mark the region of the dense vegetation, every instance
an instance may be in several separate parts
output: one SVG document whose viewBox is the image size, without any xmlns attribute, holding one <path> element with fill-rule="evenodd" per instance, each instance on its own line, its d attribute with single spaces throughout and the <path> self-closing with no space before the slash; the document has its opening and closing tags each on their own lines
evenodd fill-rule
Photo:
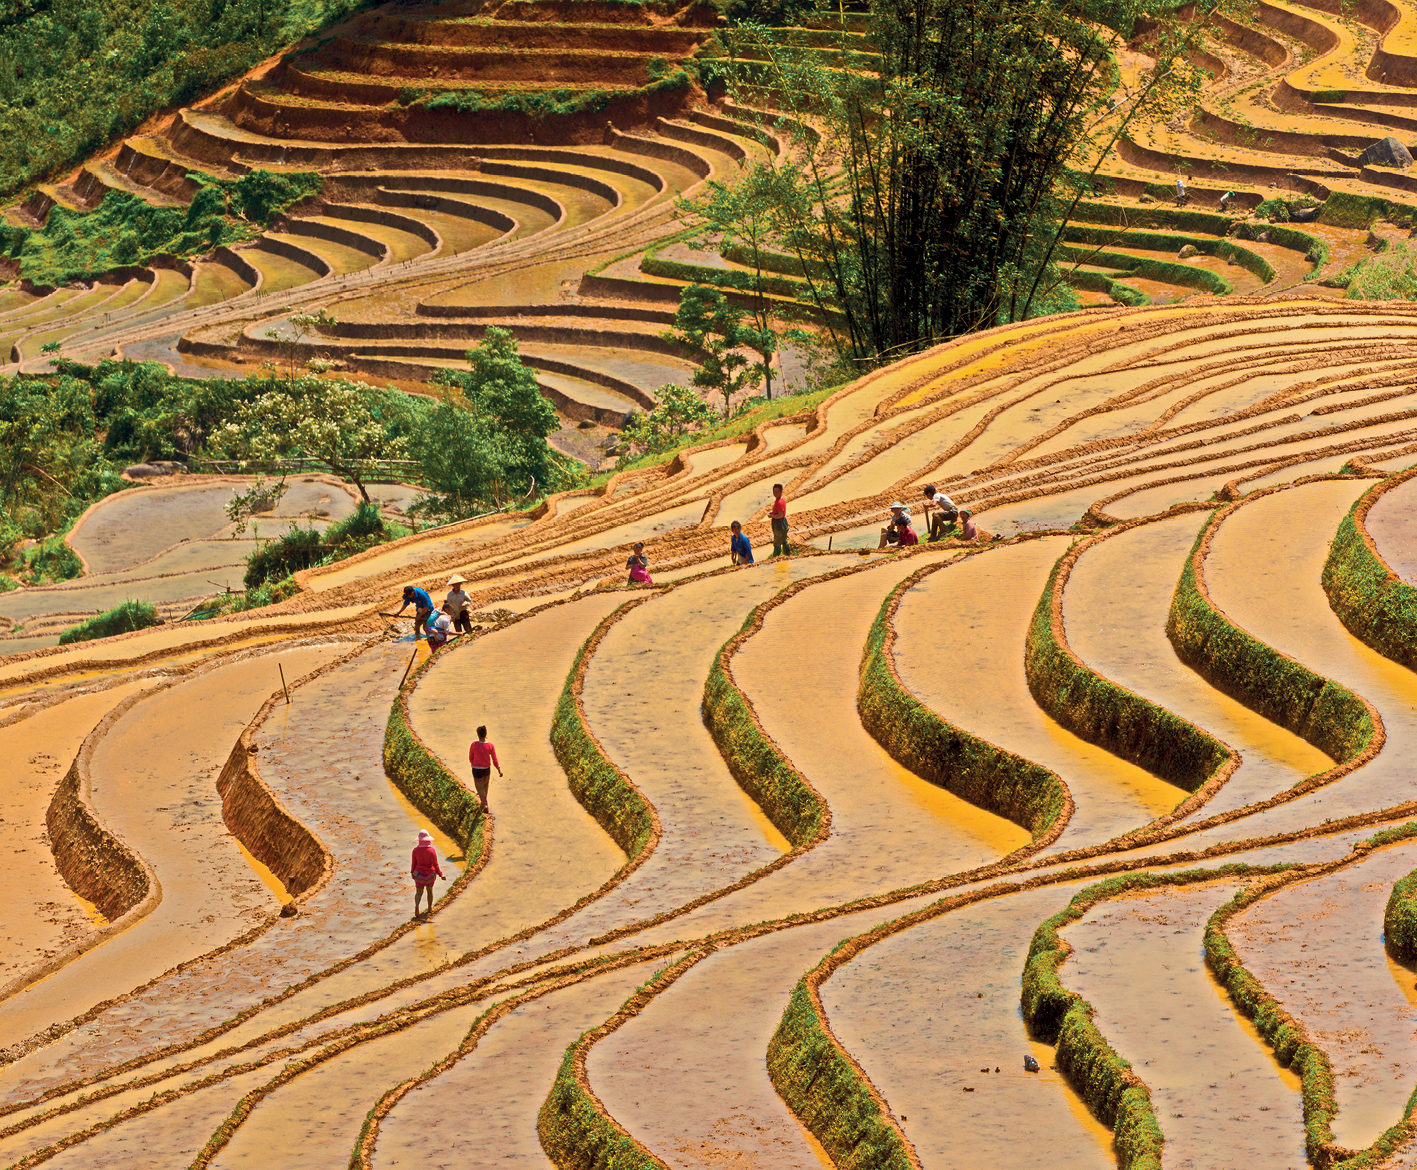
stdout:
<svg viewBox="0 0 1417 1170">
<path fill-rule="evenodd" d="M 0 195 L 10 195 L 37 180 L 73 165 L 117 136 L 132 132 L 144 119 L 164 108 L 199 99 L 286 45 L 363 5 L 363 0 L 118 0 L 100 5 L 87 0 L 13 0 L 0 9 Z"/>
<path fill-rule="evenodd" d="M 72 551 L 58 538 L 91 503 L 127 485 L 120 477 L 125 465 L 156 460 L 182 460 L 209 453 L 263 462 L 292 455 L 316 460 L 357 483 L 366 472 L 362 461 L 413 455 L 432 494 L 425 511 L 441 519 L 459 518 L 573 484 L 579 473 L 545 441 L 559 423 L 507 333 L 490 329 L 486 341 L 468 353 L 470 370 L 448 372 L 439 402 L 360 384 L 300 374 L 282 377 L 274 371 L 240 380 L 178 378 L 156 363 L 106 361 L 92 367 L 61 360 L 55 376 L 0 379 L 0 564 L 27 581 L 66 579 L 82 570 Z M 326 534 L 303 535 L 272 550 L 252 577 L 257 584 L 335 554 L 347 555 L 394 535 L 371 509 L 362 509 Z"/>
<path fill-rule="evenodd" d="M 1197 87 L 1200 77 L 1187 63 L 1214 2 L 1202 3 L 1191 23 L 1153 0 L 1049 0 L 965 6 L 936 0 L 878 0 L 861 36 L 844 17 L 830 50 L 821 42 L 805 48 L 789 31 L 744 25 L 724 36 L 732 58 L 714 66 L 732 90 L 770 89 L 803 129 L 794 158 L 763 165 L 751 178 L 761 220 L 776 248 L 795 254 L 811 299 L 843 350 L 859 362 L 876 363 L 956 334 L 1073 306 L 1056 261 L 1063 228 L 1094 180 L 1097 165 L 1129 123 L 1165 115 Z M 1143 21 L 1154 64 L 1115 108 L 1116 52 Z"/>
<path fill-rule="evenodd" d="M 38 285 L 53 286 L 94 278 L 116 267 L 150 263 L 155 256 L 194 257 L 222 245 L 252 240 L 293 204 L 321 190 L 321 176 L 306 172 L 279 174 L 255 170 L 235 180 L 219 180 L 198 173 L 192 176 L 203 184 L 187 208 L 155 206 L 124 192 L 109 192 L 93 212 L 72 212 L 57 204 L 50 210 L 42 230 L 0 225 L 0 253 L 18 262 L 20 275 Z"/>
</svg>

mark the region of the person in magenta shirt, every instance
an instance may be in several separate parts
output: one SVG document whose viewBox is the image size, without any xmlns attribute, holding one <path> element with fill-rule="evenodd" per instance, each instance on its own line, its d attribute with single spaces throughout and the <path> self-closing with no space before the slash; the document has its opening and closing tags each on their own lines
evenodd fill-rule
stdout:
<svg viewBox="0 0 1417 1170">
<path fill-rule="evenodd" d="M 487 729 L 484 725 L 476 728 L 477 739 L 470 745 L 469 756 L 474 784 L 484 814 L 490 812 L 488 801 L 488 792 L 491 768 L 496 767 L 500 779 L 503 775 L 494 745 L 486 739 Z"/>
<path fill-rule="evenodd" d="M 415 918 L 419 916 L 422 897 L 426 891 L 427 897 L 427 912 L 431 912 L 433 901 L 433 884 L 437 878 L 444 878 L 431 834 L 425 830 L 420 830 L 416 846 L 412 852 L 411 874 L 415 884 Z"/>
<path fill-rule="evenodd" d="M 784 496 L 784 486 L 779 483 L 772 487 L 774 500 L 771 510 L 771 525 L 773 537 L 773 556 L 789 554 L 788 537 L 787 505 Z"/>
</svg>

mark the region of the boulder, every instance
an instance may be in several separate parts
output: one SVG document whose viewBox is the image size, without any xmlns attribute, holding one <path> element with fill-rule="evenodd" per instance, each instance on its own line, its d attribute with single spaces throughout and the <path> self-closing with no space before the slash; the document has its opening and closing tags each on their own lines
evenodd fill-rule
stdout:
<svg viewBox="0 0 1417 1170">
<path fill-rule="evenodd" d="M 1267 230 L 1260 233 L 1256 238 L 1257 242 L 1266 243 L 1271 243 L 1272 233 Z"/>
<path fill-rule="evenodd" d="M 1155 203 L 1155 199 L 1147 193 L 1142 193 L 1138 198 L 1138 202 L 1145 204 Z"/>
<path fill-rule="evenodd" d="M 1404 169 L 1412 165 L 1413 157 L 1405 145 L 1394 137 L 1388 136 L 1372 144 L 1363 151 L 1359 158 L 1360 165 L 1366 166 L 1370 165 Z"/>
<path fill-rule="evenodd" d="M 1291 222 L 1313 222 L 1317 221 L 1322 207 L 1312 207 L 1310 208 L 1291 208 L 1289 213 Z"/>
<path fill-rule="evenodd" d="M 186 466 L 180 463 L 167 461 L 153 461 L 153 462 L 129 466 L 124 469 L 122 476 L 134 480 L 162 477 L 186 473 Z"/>
<path fill-rule="evenodd" d="M 1188 244 L 1182 247 L 1177 254 L 1179 259 L 1188 259 L 1193 257 L 1199 255 L 1199 251 L 1194 245 Z"/>
</svg>

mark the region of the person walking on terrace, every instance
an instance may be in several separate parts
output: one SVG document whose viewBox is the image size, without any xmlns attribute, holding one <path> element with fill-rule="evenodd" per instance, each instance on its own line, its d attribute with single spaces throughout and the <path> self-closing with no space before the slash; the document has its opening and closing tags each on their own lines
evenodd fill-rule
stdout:
<svg viewBox="0 0 1417 1170">
<path fill-rule="evenodd" d="M 958 517 L 958 508 L 949 497 L 935 489 L 933 485 L 927 485 L 924 489 L 927 536 L 932 541 L 941 538 L 949 527 L 954 524 Z"/>
<path fill-rule="evenodd" d="M 434 608 L 431 597 L 426 590 L 412 585 L 407 585 L 402 589 L 402 605 L 390 617 L 398 617 L 411 603 L 415 609 L 415 637 L 421 632 Z"/>
<path fill-rule="evenodd" d="M 496 767 L 499 778 L 503 777 L 495 747 L 491 742 L 487 741 L 487 726 L 478 726 L 476 730 L 477 739 L 470 745 L 469 757 L 474 785 L 484 814 L 489 813 L 488 795 L 491 767 Z"/>
<path fill-rule="evenodd" d="M 445 877 L 441 869 L 437 853 L 431 834 L 426 830 L 420 830 L 415 848 L 412 852 L 411 874 L 415 884 L 415 919 L 419 916 L 421 902 L 425 891 L 427 895 L 427 912 L 431 912 L 433 901 L 433 886 L 436 879 Z"/>
<path fill-rule="evenodd" d="M 1188 196 L 1187 187 L 1183 176 L 1178 176 L 1176 180 L 1176 201 L 1178 207 L 1183 207 L 1187 201 Z"/>
<path fill-rule="evenodd" d="M 773 536 L 773 551 L 772 556 L 789 555 L 788 536 L 787 504 L 784 495 L 784 488 L 782 484 L 774 484 L 772 488 L 774 500 L 771 510 L 771 525 Z"/>
<path fill-rule="evenodd" d="M 643 542 L 635 542 L 632 548 L 632 553 L 625 564 L 629 572 L 628 584 L 654 584 L 648 570 L 648 561 L 644 551 Z"/>
<path fill-rule="evenodd" d="M 453 575 L 447 582 L 449 591 L 445 598 L 444 609 L 451 615 L 455 628 L 461 633 L 468 634 L 472 632 L 470 597 L 462 587 L 466 580 L 460 575 Z"/>
<path fill-rule="evenodd" d="M 751 545 L 747 537 L 743 532 L 740 522 L 735 520 L 730 525 L 730 556 L 732 565 L 752 565 L 754 561 Z"/>
</svg>

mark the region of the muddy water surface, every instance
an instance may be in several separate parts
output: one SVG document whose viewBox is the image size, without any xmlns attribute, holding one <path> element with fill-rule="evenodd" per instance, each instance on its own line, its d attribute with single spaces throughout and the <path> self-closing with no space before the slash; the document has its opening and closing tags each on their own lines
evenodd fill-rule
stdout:
<svg viewBox="0 0 1417 1170">
<path fill-rule="evenodd" d="M 1166 1139 L 1165 1162 L 1168 1167 L 1305 1170 L 1301 1095 L 1297 1076 L 1281 1069 L 1268 1048 L 1245 1026 L 1205 968 L 1202 932 L 1211 913 L 1234 895 L 1235 886 L 1215 883 L 1105 901 L 1062 933 L 1075 950 L 1060 970 L 1063 983 L 1093 1005 L 1097 1025 L 1108 1041 L 1150 1087 L 1156 1117 Z"/>
<path fill-rule="evenodd" d="M 373 1162 L 375 1167 L 419 1166 L 450 1170 L 480 1165 L 538 1168 L 553 1166 L 540 1144 L 536 1122 L 566 1048 L 583 1033 L 612 1017 L 624 1001 L 663 964 L 648 964 L 607 974 L 525 1004 L 491 1027 L 472 1052 L 446 1073 L 409 1092 L 382 1124 Z"/>
<path fill-rule="evenodd" d="M 1417 1009 L 1409 997 L 1413 974 L 1403 970 L 1405 988 L 1396 983 L 1383 946 L 1383 914 L 1392 885 L 1417 867 L 1417 847 L 1409 844 L 1376 851 L 1358 864 L 1305 883 L 1285 887 L 1234 918 L 1226 930 L 1246 967 L 1304 1026 L 1332 1063 L 1339 1111 L 1333 1123 L 1335 1140 L 1344 1147 L 1362 1149 L 1400 1120 L 1417 1076 L 1417 1058 L 1412 1041 L 1417 1025 Z"/>
<path fill-rule="evenodd" d="M 833 1031 L 886 1098 L 926 1167 L 986 1165 L 998 1170 L 1035 1170 L 1045 1150 L 1047 1165 L 1070 1170 L 1108 1170 L 1115 1166 L 1111 1131 L 1096 1120 L 1052 1062 L 1052 1048 L 1032 1045 L 1019 1008 L 1019 980 L 1031 937 L 1039 922 L 1063 907 L 1081 885 L 1065 885 L 966 907 L 891 937 L 867 949 L 823 984 L 821 995 Z M 1024 1071 L 1022 1058 L 1033 1051 L 1044 1068 L 1036 1075 Z"/>
<path fill-rule="evenodd" d="M 200 674 L 140 701 L 113 725 L 92 756 L 92 798 L 97 815 L 153 867 L 162 888 L 162 900 L 145 919 L 0 1007 L 0 1034 L 10 1043 L 131 988 L 254 927 L 277 907 L 276 900 L 246 863 L 223 820 L 214 782 L 237 736 L 278 684 L 277 663 L 284 667 L 287 679 L 298 677 L 348 650 L 347 644 L 335 643 L 256 656 Z"/>
<path fill-rule="evenodd" d="M 1339 521 L 1366 485 L 1342 480 L 1312 483 L 1277 492 L 1235 510 L 1218 531 L 1205 569 L 1212 599 L 1237 623 L 1260 639 L 1294 657 L 1313 670 L 1344 683 L 1377 707 L 1388 738 L 1383 752 L 1369 764 L 1317 792 L 1263 815 L 1256 823 L 1268 831 L 1386 807 L 1412 798 L 1409 762 L 1417 751 L 1417 676 L 1354 639 L 1332 613 L 1319 581 L 1329 541 Z"/>
<path fill-rule="evenodd" d="M 776 1093 L 767 1072 L 766 1051 L 796 982 L 837 941 L 871 925 L 858 918 L 785 931 L 720 951 L 691 969 L 633 1019 L 593 1048 L 586 1063 L 591 1085 L 611 1114 L 670 1167 L 687 1170 L 728 1165 L 757 1166 L 797 1170 L 821 1170 L 822 1164 L 798 1122 Z"/>
<path fill-rule="evenodd" d="M 145 680 L 60 702 L 0 730 L 0 757 L 6 761 L 4 787 L 0 791 L 0 827 L 8 859 L 0 908 L 0 986 L 89 936 L 96 925 L 87 903 L 81 902 L 58 872 L 47 839 L 44 817 L 55 789 L 89 731 L 114 706 L 157 680 Z"/>
<path fill-rule="evenodd" d="M 1050 538 L 989 551 L 929 575 L 904 596 L 897 617 L 896 663 L 904 684 L 918 700 L 957 726 L 1058 773 L 1071 790 L 1077 810 L 1054 849 L 1096 844 L 1143 824 L 1176 806 L 1186 795 L 1175 786 L 1067 732 L 1039 709 L 1029 692 L 1023 666 L 1025 637 L 1039 596 L 1055 561 L 1070 545 L 1065 538 Z"/>
<path fill-rule="evenodd" d="M 1367 518 L 1367 527 L 1380 555 L 1400 578 L 1410 584 L 1417 580 L 1417 508 L 1417 480 L 1409 480 L 1383 494 L 1370 509 Z"/>
<path fill-rule="evenodd" d="M 1193 513 L 1149 524 L 1103 541 L 1083 553 L 1074 568 L 1064 595 L 1064 618 L 1070 645 L 1086 664 L 1106 677 L 1190 720 L 1241 753 L 1242 765 L 1199 815 L 1204 816 L 1266 798 L 1332 765 L 1328 757 L 1294 734 L 1265 719 L 1214 688 L 1181 663 L 1164 631 L 1172 594 L 1206 513 Z"/>
</svg>

